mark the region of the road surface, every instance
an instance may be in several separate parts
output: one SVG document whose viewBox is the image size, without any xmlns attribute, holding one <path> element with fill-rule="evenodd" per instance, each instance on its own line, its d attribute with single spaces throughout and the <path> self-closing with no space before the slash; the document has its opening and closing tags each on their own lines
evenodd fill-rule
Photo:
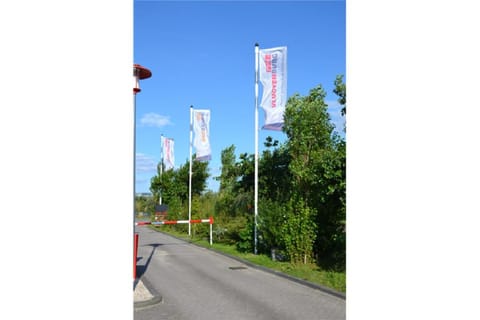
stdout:
<svg viewBox="0 0 480 320">
<path fill-rule="evenodd" d="M 149 286 L 163 297 L 164 302 L 134 311 L 134 320 L 172 319 L 191 320 L 260 320 L 264 319 L 279 320 L 305 319 L 334 320 L 346 318 L 345 300 L 295 282 L 248 266 L 238 261 L 206 249 L 188 243 L 150 229 L 146 226 L 137 226 L 135 231 L 139 233 L 137 276 L 148 282 Z"/>
</svg>

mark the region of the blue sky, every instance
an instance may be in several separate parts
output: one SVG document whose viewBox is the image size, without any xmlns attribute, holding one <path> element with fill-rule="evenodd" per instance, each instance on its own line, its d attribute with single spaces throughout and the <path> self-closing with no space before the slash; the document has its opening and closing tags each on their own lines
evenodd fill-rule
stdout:
<svg viewBox="0 0 480 320">
<path fill-rule="evenodd" d="M 150 180 L 156 173 L 156 167 L 160 159 L 160 135 L 175 139 L 175 164 L 177 168 L 189 159 L 189 132 L 190 108 L 211 110 L 210 135 L 212 158 L 209 164 L 210 178 L 208 184 L 209 189 L 216 191 L 219 184 L 212 178 L 220 174 L 221 166 L 220 157 L 221 151 L 232 144 L 236 146 L 236 153 L 254 153 L 255 142 L 254 137 L 254 46 L 257 42 L 261 48 L 288 46 L 287 68 L 288 76 L 287 97 L 294 94 L 307 95 L 310 89 L 320 84 L 325 88 L 331 117 L 341 135 L 344 120 L 341 116 L 336 96 L 332 91 L 336 75 L 344 74 L 346 79 L 346 25 L 344 1 L 308 1 L 304 2 L 208 1 L 181 2 L 165 1 L 134 1 L 134 62 L 152 70 L 152 77 L 140 82 L 141 91 L 136 98 L 136 192 L 149 192 Z M 268 135 L 280 141 L 285 141 L 285 133 L 260 129 L 259 138 L 260 153 L 263 148 L 263 142 Z M 264 112 L 259 109 L 259 127 L 264 123 Z M 262 87 L 259 83 L 259 99 L 262 93 Z"/>
</svg>

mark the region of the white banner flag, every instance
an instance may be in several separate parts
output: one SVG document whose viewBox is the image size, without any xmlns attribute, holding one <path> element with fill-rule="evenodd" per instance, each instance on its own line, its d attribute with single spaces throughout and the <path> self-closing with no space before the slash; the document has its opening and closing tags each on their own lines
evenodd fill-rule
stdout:
<svg viewBox="0 0 480 320">
<path fill-rule="evenodd" d="M 196 149 L 196 160 L 203 161 L 211 159 L 211 151 L 209 139 L 209 130 L 210 114 L 210 110 L 193 110 L 193 128 L 195 135 L 193 144 Z"/>
<path fill-rule="evenodd" d="M 263 96 L 261 102 L 261 106 L 265 112 L 265 123 L 262 129 L 277 130 L 277 131 L 282 130 L 284 120 L 283 119 L 284 112 L 287 100 L 287 47 L 275 47 L 277 48 L 266 49 L 262 49 L 259 51 L 260 59 L 260 80 L 263 86 Z"/>
<path fill-rule="evenodd" d="M 163 155 L 163 163 L 165 167 L 166 170 L 173 169 L 174 167 L 174 140 L 168 138 L 162 137 Z"/>
</svg>

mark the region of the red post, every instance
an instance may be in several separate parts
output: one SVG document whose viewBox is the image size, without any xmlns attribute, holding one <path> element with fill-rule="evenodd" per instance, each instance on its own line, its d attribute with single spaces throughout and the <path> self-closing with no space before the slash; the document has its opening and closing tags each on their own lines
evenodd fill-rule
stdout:
<svg viewBox="0 0 480 320">
<path fill-rule="evenodd" d="M 136 278 L 137 260 L 138 243 L 138 239 L 139 237 L 138 233 L 135 233 L 134 238 L 134 260 L 133 268 L 134 281 Z"/>
</svg>

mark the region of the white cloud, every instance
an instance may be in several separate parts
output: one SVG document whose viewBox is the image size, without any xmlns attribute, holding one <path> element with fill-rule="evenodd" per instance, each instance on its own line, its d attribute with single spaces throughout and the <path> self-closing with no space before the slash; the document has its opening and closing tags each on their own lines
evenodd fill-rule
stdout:
<svg viewBox="0 0 480 320">
<path fill-rule="evenodd" d="M 169 117 L 154 113 L 148 113 L 143 115 L 140 121 L 140 124 L 145 126 L 162 127 L 172 124 Z"/>
<path fill-rule="evenodd" d="M 141 153 L 137 153 L 136 156 L 136 164 L 135 164 L 137 173 L 138 172 L 156 172 L 157 168 L 157 162 L 150 156 Z"/>
</svg>

